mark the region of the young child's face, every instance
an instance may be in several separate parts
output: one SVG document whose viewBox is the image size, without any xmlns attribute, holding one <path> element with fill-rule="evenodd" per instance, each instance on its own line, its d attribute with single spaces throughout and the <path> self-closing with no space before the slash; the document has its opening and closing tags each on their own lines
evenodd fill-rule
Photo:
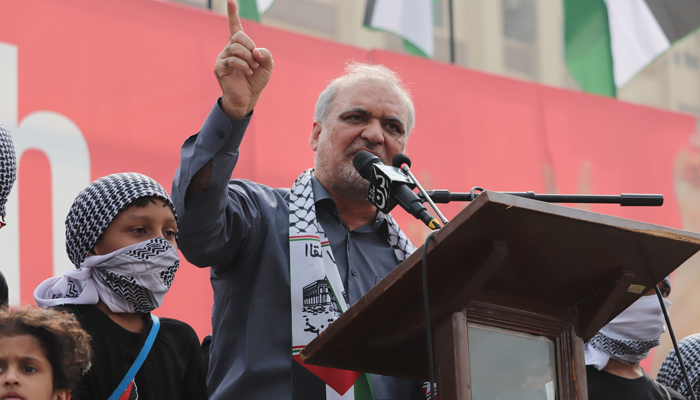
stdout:
<svg viewBox="0 0 700 400">
<path fill-rule="evenodd" d="M 39 341 L 33 335 L 21 335 L 0 337 L 0 399 L 27 400 L 68 400 L 70 396 L 68 389 L 53 390 L 53 374 L 51 365 Z"/>
<path fill-rule="evenodd" d="M 93 251 L 95 255 L 105 255 L 130 245 L 142 242 L 158 237 L 163 237 L 176 249 L 177 222 L 171 208 L 161 199 L 155 198 L 144 207 L 132 206 L 119 213 L 111 222 L 95 244 Z"/>
</svg>

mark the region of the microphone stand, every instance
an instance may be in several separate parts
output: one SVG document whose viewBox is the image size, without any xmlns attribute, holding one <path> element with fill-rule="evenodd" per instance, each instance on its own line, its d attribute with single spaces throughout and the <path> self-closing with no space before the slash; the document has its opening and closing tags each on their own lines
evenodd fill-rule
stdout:
<svg viewBox="0 0 700 400">
<path fill-rule="evenodd" d="M 557 194 L 537 194 L 531 191 L 526 192 L 496 192 L 550 203 L 585 203 L 608 204 L 619 204 L 622 206 L 659 206 L 663 205 L 663 195 L 659 194 L 632 194 L 610 195 L 579 195 Z M 452 201 L 471 201 L 477 197 L 484 189 L 475 186 L 470 193 L 452 193 L 447 190 L 436 190 L 426 191 L 427 194 L 434 203 L 448 203 Z M 427 201 L 423 194 L 419 193 L 422 203 Z"/>
</svg>

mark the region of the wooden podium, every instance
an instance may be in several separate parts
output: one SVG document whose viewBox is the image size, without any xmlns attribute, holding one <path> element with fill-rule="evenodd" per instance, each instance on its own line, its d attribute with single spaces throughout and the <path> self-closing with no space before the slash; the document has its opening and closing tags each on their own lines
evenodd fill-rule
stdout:
<svg viewBox="0 0 700 400">
<path fill-rule="evenodd" d="M 608 322 L 700 249 L 700 235 L 693 233 L 492 192 L 484 192 L 432 238 L 428 251 L 428 281 L 435 370 L 440 400 L 463 399 L 587 399 L 583 344 Z M 429 379 L 421 280 L 422 247 L 421 247 L 303 349 L 301 356 L 304 363 L 423 380 Z"/>
</svg>

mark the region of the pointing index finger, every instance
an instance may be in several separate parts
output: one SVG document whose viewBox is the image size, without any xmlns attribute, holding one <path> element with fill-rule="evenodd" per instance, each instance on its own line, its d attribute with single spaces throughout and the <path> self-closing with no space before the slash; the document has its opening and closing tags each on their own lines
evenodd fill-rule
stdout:
<svg viewBox="0 0 700 400">
<path fill-rule="evenodd" d="M 228 22 L 230 34 L 233 35 L 238 32 L 242 32 L 243 30 L 238 11 L 238 7 L 235 0 L 227 0 L 227 4 Z"/>
</svg>

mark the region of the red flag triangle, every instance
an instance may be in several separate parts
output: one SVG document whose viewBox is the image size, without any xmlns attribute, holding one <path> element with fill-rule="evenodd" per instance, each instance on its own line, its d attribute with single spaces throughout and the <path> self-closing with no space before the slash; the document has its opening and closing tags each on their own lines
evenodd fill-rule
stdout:
<svg viewBox="0 0 700 400">
<path fill-rule="evenodd" d="M 134 383 L 133 378 L 132 380 L 122 395 L 120 396 L 119 400 L 129 400 L 132 390 L 133 385 Z"/>
<path fill-rule="evenodd" d="M 293 359 L 297 361 L 301 365 L 317 376 L 340 395 L 344 395 L 348 390 L 352 388 L 354 384 L 363 373 L 359 372 L 311 365 L 306 364 L 302 362 L 299 355 L 293 355 Z"/>
</svg>

